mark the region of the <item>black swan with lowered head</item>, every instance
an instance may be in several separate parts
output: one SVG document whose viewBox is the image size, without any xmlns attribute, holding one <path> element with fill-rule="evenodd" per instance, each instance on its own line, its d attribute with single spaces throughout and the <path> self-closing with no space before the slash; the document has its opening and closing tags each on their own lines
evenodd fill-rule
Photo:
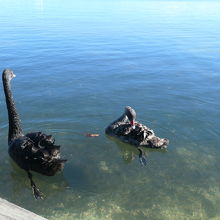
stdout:
<svg viewBox="0 0 220 220">
<path fill-rule="evenodd" d="M 63 170 L 64 166 L 65 160 L 60 158 L 60 146 L 54 144 L 55 140 L 51 135 L 47 135 L 40 132 L 29 133 L 24 135 L 22 130 L 18 113 L 17 113 L 10 86 L 10 82 L 15 76 L 12 70 L 8 69 L 4 69 L 2 76 L 3 83 L 8 113 L 9 126 L 8 139 L 8 143 L 9 147 L 8 151 L 11 158 L 16 162 L 18 166 L 26 171 L 30 180 L 31 186 L 35 199 L 42 198 L 42 194 L 35 184 L 32 178 L 31 170 L 48 176 L 53 176 L 58 172 Z"/>
<path fill-rule="evenodd" d="M 136 121 L 136 113 L 134 109 L 133 110 L 130 106 L 126 106 L 124 112 L 121 117 L 111 123 L 105 130 L 105 132 L 107 135 L 115 137 L 126 143 L 140 147 L 142 146 L 145 147 L 157 149 L 166 149 L 168 144 L 169 144 L 169 140 L 164 138 L 160 138 L 156 136 L 155 137 L 154 131 L 150 129 L 144 125 Z M 146 165 L 146 161 L 143 155 L 141 148 L 138 148 L 139 152 L 140 152 L 139 157 L 140 161 L 142 165 Z"/>
</svg>

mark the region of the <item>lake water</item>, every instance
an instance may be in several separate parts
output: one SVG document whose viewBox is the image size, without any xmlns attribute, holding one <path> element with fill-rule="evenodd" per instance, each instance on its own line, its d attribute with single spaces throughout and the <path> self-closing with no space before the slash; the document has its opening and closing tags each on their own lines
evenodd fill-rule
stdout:
<svg viewBox="0 0 220 220">
<path fill-rule="evenodd" d="M 220 219 L 220 165 L 219 161 L 220 147 L 220 36 L 220 1 L 156 1 L 134 0 L 120 1 L 113 0 L 103 1 L 39 0 L 14 0 L 8 1 L 0 0 L 0 69 L 11 68 L 17 76 L 12 82 L 12 87 L 15 101 L 25 132 L 40 131 L 53 135 L 56 139 L 56 143 L 62 145 L 62 156 L 68 159 L 63 173 L 53 177 L 49 177 L 34 173 L 34 180 L 46 197 L 42 202 L 34 200 L 26 173 L 13 163 L 7 154 L 7 142 L 8 122 L 4 96 L 1 84 L 0 103 L 0 196 L 51 220 L 70 220 L 74 219 L 87 220 L 97 219 L 130 220 L 136 219 L 163 220 Z M 108 138 L 104 133 L 104 128 L 112 121 L 121 115 L 126 105 L 132 106 L 137 112 L 138 120 L 153 129 L 158 136 L 169 138 L 170 144 L 167 151 L 153 151 L 146 148 L 147 166 L 142 168 L 139 162 L 137 150 L 133 147 Z M 84 133 L 99 133 L 99 137 L 87 138 Z"/>
</svg>

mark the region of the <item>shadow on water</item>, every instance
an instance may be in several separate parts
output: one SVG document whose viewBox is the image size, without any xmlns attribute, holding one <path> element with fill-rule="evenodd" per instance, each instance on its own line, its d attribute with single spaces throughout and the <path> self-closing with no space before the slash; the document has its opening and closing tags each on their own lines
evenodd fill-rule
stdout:
<svg viewBox="0 0 220 220">
<path fill-rule="evenodd" d="M 97 189 L 96 185 L 92 183 L 92 179 L 87 177 L 88 176 L 83 165 L 75 164 L 71 165 L 71 164 L 67 162 L 64 171 L 54 176 L 48 176 L 42 175 L 33 171 L 31 171 L 36 184 L 39 188 L 44 194 L 45 198 L 53 197 L 56 193 L 61 193 L 67 190 L 67 189 L 79 192 L 84 192 L 91 193 Z M 14 195 L 18 195 L 23 193 L 24 189 L 25 188 L 30 191 L 31 199 L 32 194 L 30 182 L 25 171 L 19 168 L 11 158 L 8 163 L 12 166 L 11 167 L 10 175 L 12 180 L 12 190 Z"/>
<path fill-rule="evenodd" d="M 116 144 L 120 152 L 123 161 L 128 164 L 135 160 L 138 160 L 139 162 L 139 157 L 140 151 L 137 149 L 140 148 L 142 152 L 144 157 L 146 158 L 148 164 L 149 160 L 147 159 L 149 158 L 151 153 L 155 152 L 166 153 L 167 151 L 167 149 L 156 149 L 143 147 L 139 147 L 124 143 L 117 139 L 117 138 L 106 135 L 106 137 Z"/>
<path fill-rule="evenodd" d="M 92 181 L 92 180 L 87 174 L 86 170 L 84 166 L 80 164 L 73 164 L 73 166 L 66 166 L 64 173 L 65 179 L 68 185 L 68 188 L 74 191 L 79 192 L 83 192 L 92 193 L 96 191 L 97 189 L 96 183 L 95 185 Z"/>
<path fill-rule="evenodd" d="M 68 186 L 68 184 L 62 172 L 54 176 L 48 176 L 42 175 L 33 171 L 30 172 L 33 174 L 33 178 L 36 184 L 42 192 L 44 194 L 45 198 L 48 197 L 52 196 L 57 193 L 62 192 L 66 191 L 65 190 Z M 29 179 L 26 172 L 22 169 L 18 167 L 12 159 L 9 159 L 9 163 L 11 167 L 10 176 L 13 181 L 12 182 L 12 190 L 14 195 L 24 194 L 23 193 L 24 189 L 30 191 L 30 199 L 32 195 L 32 192 Z"/>
</svg>

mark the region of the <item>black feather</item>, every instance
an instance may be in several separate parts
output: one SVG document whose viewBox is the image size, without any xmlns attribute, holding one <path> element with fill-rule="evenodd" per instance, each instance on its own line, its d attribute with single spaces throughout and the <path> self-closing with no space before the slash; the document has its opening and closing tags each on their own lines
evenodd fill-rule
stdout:
<svg viewBox="0 0 220 220">
<path fill-rule="evenodd" d="M 29 134 L 24 135 L 21 127 L 20 122 L 19 116 L 16 110 L 15 104 L 13 98 L 10 86 L 10 81 L 13 77 L 13 72 L 8 69 L 3 71 L 2 77 L 7 106 L 9 123 L 8 141 L 9 147 L 8 151 L 11 157 L 20 167 L 28 172 L 28 176 L 31 182 L 31 186 L 34 193 L 35 198 L 41 198 L 41 194 L 39 190 L 34 183 L 31 175 L 30 170 L 49 176 L 53 176 L 58 172 L 62 171 L 64 167 L 65 160 L 60 158 L 60 146 L 54 144 L 55 140 L 51 135 L 47 135 L 41 132 L 27 133 Z"/>
</svg>

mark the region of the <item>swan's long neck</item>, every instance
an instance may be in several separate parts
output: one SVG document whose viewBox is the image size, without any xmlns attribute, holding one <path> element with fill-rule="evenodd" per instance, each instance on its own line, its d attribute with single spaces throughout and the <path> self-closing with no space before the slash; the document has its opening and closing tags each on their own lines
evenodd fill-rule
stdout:
<svg viewBox="0 0 220 220">
<path fill-rule="evenodd" d="M 110 124 L 113 125 L 117 123 L 121 123 L 119 122 L 124 123 L 128 120 L 128 119 L 125 113 L 123 114 L 117 119 Z"/>
<path fill-rule="evenodd" d="M 14 139 L 18 137 L 23 135 L 23 132 L 21 127 L 20 122 L 19 116 L 16 110 L 15 103 L 14 103 L 9 80 L 3 79 L 3 83 L 5 95 L 7 107 L 8 113 L 9 127 L 8 138 L 8 142 L 9 142 Z"/>
</svg>

